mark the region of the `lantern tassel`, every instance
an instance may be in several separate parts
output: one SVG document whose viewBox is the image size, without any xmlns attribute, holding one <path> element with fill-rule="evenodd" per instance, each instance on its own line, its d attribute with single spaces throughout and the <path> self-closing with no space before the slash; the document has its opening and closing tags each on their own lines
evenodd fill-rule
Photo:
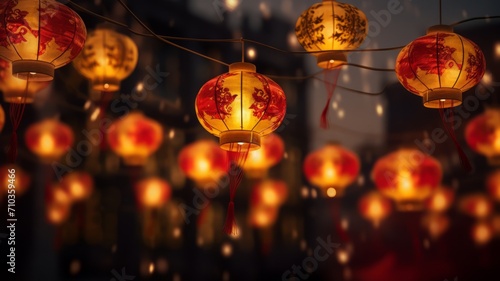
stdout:
<svg viewBox="0 0 500 281">
<path fill-rule="evenodd" d="M 453 118 L 453 112 L 454 111 L 450 110 L 450 118 L 447 118 L 446 115 L 445 110 L 443 106 L 443 102 L 440 102 L 439 113 L 444 127 L 448 135 L 449 135 L 453 142 L 456 148 L 461 164 L 462 167 L 465 172 L 469 173 L 472 171 L 472 167 L 470 162 L 466 154 L 460 144 L 455 134 L 452 122 Z M 453 108 L 453 104 L 452 102 L 452 106 Z"/>
<path fill-rule="evenodd" d="M 29 82 L 29 76 L 28 74 L 24 94 L 22 100 L 18 103 L 11 103 L 9 106 L 9 114 L 12 127 L 12 132 L 10 140 L 10 143 L 8 151 L 8 156 L 9 162 L 13 164 L 16 162 L 18 150 L 18 138 L 17 131 L 24 113 L 25 108 L 26 104 L 25 102 L 28 94 Z"/>
<path fill-rule="evenodd" d="M 332 69 L 325 69 L 323 72 L 325 88 L 326 88 L 328 97 L 327 96 L 327 101 L 321 115 L 320 120 L 320 124 L 321 128 L 325 129 L 329 128 L 328 120 L 327 118 L 332 98 L 337 85 L 338 77 L 340 72 L 340 68 L 334 68 Z"/>
<path fill-rule="evenodd" d="M 234 210 L 234 202 L 230 200 L 227 211 L 225 223 L 223 229 L 224 233 L 234 236 L 238 234 L 238 229 L 235 217 Z"/>
</svg>

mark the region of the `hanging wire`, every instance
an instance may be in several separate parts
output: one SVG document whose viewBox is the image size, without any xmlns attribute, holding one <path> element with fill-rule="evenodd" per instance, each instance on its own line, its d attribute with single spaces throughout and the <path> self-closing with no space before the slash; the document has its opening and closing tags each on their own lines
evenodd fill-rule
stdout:
<svg viewBox="0 0 500 281">
<path fill-rule="evenodd" d="M 442 0 L 439 0 L 439 24 L 442 25 Z"/>
</svg>

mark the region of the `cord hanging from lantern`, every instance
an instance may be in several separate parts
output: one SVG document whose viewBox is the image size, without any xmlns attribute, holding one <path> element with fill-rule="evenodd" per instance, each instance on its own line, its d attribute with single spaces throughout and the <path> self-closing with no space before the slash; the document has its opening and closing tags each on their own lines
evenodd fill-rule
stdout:
<svg viewBox="0 0 500 281">
<path fill-rule="evenodd" d="M 10 140 L 10 143 L 8 151 L 8 158 L 9 162 L 13 164 L 16 162 L 18 146 L 18 138 L 17 131 L 23 116 L 26 105 L 26 99 L 28 94 L 28 90 L 30 81 L 30 75 L 27 75 L 25 88 L 24 93 L 22 100 L 18 103 L 11 103 L 9 106 L 9 114 L 12 127 L 12 132 Z"/>
</svg>

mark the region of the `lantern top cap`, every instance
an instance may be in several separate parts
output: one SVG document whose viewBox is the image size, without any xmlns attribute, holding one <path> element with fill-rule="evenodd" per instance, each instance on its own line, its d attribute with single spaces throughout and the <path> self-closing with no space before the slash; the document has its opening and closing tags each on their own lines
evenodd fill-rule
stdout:
<svg viewBox="0 0 500 281">
<path fill-rule="evenodd" d="M 229 65 L 229 72 L 239 71 L 250 72 L 256 72 L 256 67 L 254 64 L 245 62 L 236 62 L 238 63 L 233 63 Z"/>
<path fill-rule="evenodd" d="M 435 25 L 428 28 L 426 33 L 427 35 L 432 34 L 438 32 L 442 32 L 453 33 L 453 27 L 449 25 Z"/>
</svg>

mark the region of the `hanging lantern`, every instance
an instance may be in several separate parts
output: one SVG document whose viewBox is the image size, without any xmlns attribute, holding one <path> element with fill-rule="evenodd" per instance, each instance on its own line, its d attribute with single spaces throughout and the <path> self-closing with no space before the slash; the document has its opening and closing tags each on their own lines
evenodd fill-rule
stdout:
<svg viewBox="0 0 500 281">
<path fill-rule="evenodd" d="M 302 13 L 297 21 L 295 29 L 296 36 L 300 44 L 309 52 L 326 51 L 313 54 L 317 57 L 318 66 L 322 68 L 333 68 L 338 67 L 347 62 L 346 50 L 353 50 L 359 47 L 367 36 L 368 28 L 368 22 L 364 13 L 354 6 L 334 1 L 325 0 L 320 3 L 316 3 Z"/>
<path fill-rule="evenodd" d="M 151 208 L 156 208 L 160 207 L 164 204 L 170 199 L 171 195 L 171 188 L 169 184 L 163 179 L 154 177 L 155 178 L 150 178 L 139 181 L 135 186 L 136 197 L 138 202 L 140 206 Z"/>
<path fill-rule="evenodd" d="M 56 184 L 52 185 L 48 191 L 48 195 L 46 198 L 46 217 L 49 222 L 56 225 L 60 224 L 66 220 L 69 216 L 72 200 L 70 194 L 63 188 L 60 185 Z"/>
<path fill-rule="evenodd" d="M 397 58 L 395 70 L 398 78 L 402 85 L 409 91 L 422 97 L 424 106 L 430 108 L 448 108 L 458 106 L 462 103 L 462 93 L 473 87 L 481 81 L 485 71 L 485 58 L 480 48 L 473 42 L 453 32 L 452 26 L 438 25 L 429 28 L 426 35 L 415 40 L 402 49 Z"/>
<path fill-rule="evenodd" d="M 431 212 L 433 213 L 428 213 L 424 216 L 422 218 L 422 226 L 427 230 L 429 234 L 432 239 L 437 239 L 443 235 L 448 229 L 450 225 L 450 220 L 447 215 L 441 213 Z"/>
<path fill-rule="evenodd" d="M 3 127 L 5 123 L 5 113 L 1 105 L 0 106 L 0 133 L 3 129 Z"/>
<path fill-rule="evenodd" d="M 284 143 L 280 136 L 276 134 L 272 133 L 262 138 L 261 145 L 260 149 L 249 152 L 245 163 L 243 169 L 246 175 L 253 178 L 257 178 L 262 177 L 266 174 L 268 169 L 273 166 L 280 162 L 283 157 L 284 153 Z"/>
<path fill-rule="evenodd" d="M 490 242 L 494 235 L 494 231 L 492 226 L 486 221 L 479 221 L 473 225 L 471 231 L 471 235 L 475 243 L 479 246 L 480 246 L 484 245 Z"/>
<path fill-rule="evenodd" d="M 423 208 L 424 200 L 428 198 L 441 182 L 442 176 L 442 169 L 440 163 L 432 157 L 427 155 L 416 149 L 400 149 L 381 158 L 376 162 L 372 170 L 371 175 L 373 181 L 381 193 L 395 200 L 398 209 L 404 211 L 419 210 Z"/>
<path fill-rule="evenodd" d="M 120 87 L 120 82 L 126 78 L 132 73 L 136 66 L 138 61 L 138 48 L 131 38 L 108 28 L 100 28 L 88 34 L 85 46 L 83 50 L 77 58 L 73 62 L 74 67 L 84 76 L 90 80 L 92 85 L 92 89 L 96 91 L 109 92 L 119 91 Z"/>
<path fill-rule="evenodd" d="M 197 183 L 198 187 L 207 188 L 213 187 L 212 183 L 216 182 L 227 173 L 229 163 L 226 151 L 222 150 L 217 143 L 211 140 L 200 140 L 184 147 L 181 151 L 178 157 L 178 162 L 181 169 L 186 175 L 188 177 Z"/>
<path fill-rule="evenodd" d="M 337 195 L 341 196 L 343 193 L 345 188 L 353 182 L 358 176 L 360 169 L 360 163 L 357 155 L 339 145 L 333 144 L 329 144 L 317 150 L 312 152 L 306 156 L 303 167 L 304 173 L 310 183 L 319 187 L 323 190 L 328 197 L 334 197 Z"/>
<path fill-rule="evenodd" d="M 454 198 L 454 192 L 452 189 L 448 188 L 441 187 L 437 189 L 432 193 L 432 194 L 426 201 L 426 209 L 432 212 L 444 212 L 449 209 L 453 202 Z"/>
<path fill-rule="evenodd" d="M 278 214 L 278 208 L 276 207 L 264 206 L 259 206 L 251 208 L 249 215 L 250 225 L 257 228 L 266 228 L 273 225 L 275 222 L 277 218 Z"/>
<path fill-rule="evenodd" d="M 92 193 L 94 188 L 94 184 L 93 179 L 87 172 L 76 171 L 67 174 L 62 178 L 61 185 L 63 189 L 67 192 L 73 202 L 81 201 L 89 198 Z"/>
<path fill-rule="evenodd" d="M 54 119 L 46 119 L 46 120 L 33 124 L 26 130 L 25 137 L 25 141 L 28 148 L 45 162 L 57 161 L 61 157 L 70 149 L 73 143 L 74 139 L 73 133 L 70 127 Z"/>
<path fill-rule="evenodd" d="M 2 1 L 0 5 L 0 52 L 4 58 L 12 62 L 12 74 L 17 77 L 34 81 L 48 81 L 53 79 L 54 69 L 62 67 L 72 61 L 80 52 L 85 45 L 86 30 L 83 20 L 72 10 L 66 6 L 54 0 L 18 0 L 16 1 Z"/>
<path fill-rule="evenodd" d="M 281 206 L 286 200 L 288 195 L 288 188 L 285 182 L 280 180 L 263 180 L 254 185 L 252 189 L 251 196 L 251 204 L 256 206 L 277 207 Z"/>
<path fill-rule="evenodd" d="M 111 124 L 107 132 L 107 140 L 110 147 L 115 153 L 122 157 L 126 165 L 136 166 L 144 165 L 148 159 L 148 157 L 156 151 L 160 146 L 163 140 L 163 130 L 161 125 L 157 122 L 144 116 L 141 112 L 132 112 Z"/>
<path fill-rule="evenodd" d="M 22 169 L 18 166 L 13 164 L 7 164 L 9 165 L 4 165 L 0 167 L 0 185 L 1 183 L 0 189 L 3 193 L 7 194 L 9 189 L 9 184 L 13 184 L 15 187 L 15 193 L 16 197 L 22 196 L 28 189 L 31 182 L 31 180 L 28 173 L 27 173 Z M 14 174 L 16 176 L 13 178 L 11 178 L 10 174 Z M 9 171 L 14 171 L 14 173 L 10 173 Z M 11 180 L 14 179 L 14 181 Z"/>
<path fill-rule="evenodd" d="M 381 220 L 388 216 L 392 210 L 392 205 L 389 199 L 383 196 L 377 191 L 373 191 L 366 194 L 360 199 L 358 203 L 358 209 L 361 215 L 366 219 L 371 221 L 377 228 L 380 224 Z"/>
<path fill-rule="evenodd" d="M 486 185 L 487 185 L 487 189 L 492 199 L 493 199 L 500 202 L 500 170 L 497 170 L 489 175 L 487 178 Z"/>
<path fill-rule="evenodd" d="M 477 219 L 482 219 L 487 217 L 492 214 L 493 208 L 493 204 L 489 197 L 483 194 L 479 193 L 470 194 L 465 196 L 460 199 L 458 207 L 461 212 L 467 215 Z"/>
<path fill-rule="evenodd" d="M 271 133 L 279 127 L 285 115 L 286 109 L 286 97 L 280 86 L 266 76 L 256 73 L 255 65 L 248 63 L 235 63 L 230 65 L 229 72 L 216 77 L 207 82 L 200 90 L 196 98 L 196 113 L 201 124 L 207 131 L 220 139 L 220 145 L 222 149 L 230 151 L 255 150 L 260 147 L 261 137 Z"/>
<path fill-rule="evenodd" d="M 36 93 L 45 88 L 51 83 L 48 82 L 32 82 L 28 83 L 27 81 L 17 78 L 12 75 L 12 70 L 11 63 L 7 61 L 0 58 L 0 90 L 3 94 L 4 100 L 9 103 L 33 103 L 34 99 Z"/>
<path fill-rule="evenodd" d="M 471 149 L 487 157 L 490 164 L 493 165 L 500 165 L 500 108 L 487 108 L 483 114 L 477 116 L 469 122 L 465 130 L 465 138 L 467 143 Z"/>
</svg>

